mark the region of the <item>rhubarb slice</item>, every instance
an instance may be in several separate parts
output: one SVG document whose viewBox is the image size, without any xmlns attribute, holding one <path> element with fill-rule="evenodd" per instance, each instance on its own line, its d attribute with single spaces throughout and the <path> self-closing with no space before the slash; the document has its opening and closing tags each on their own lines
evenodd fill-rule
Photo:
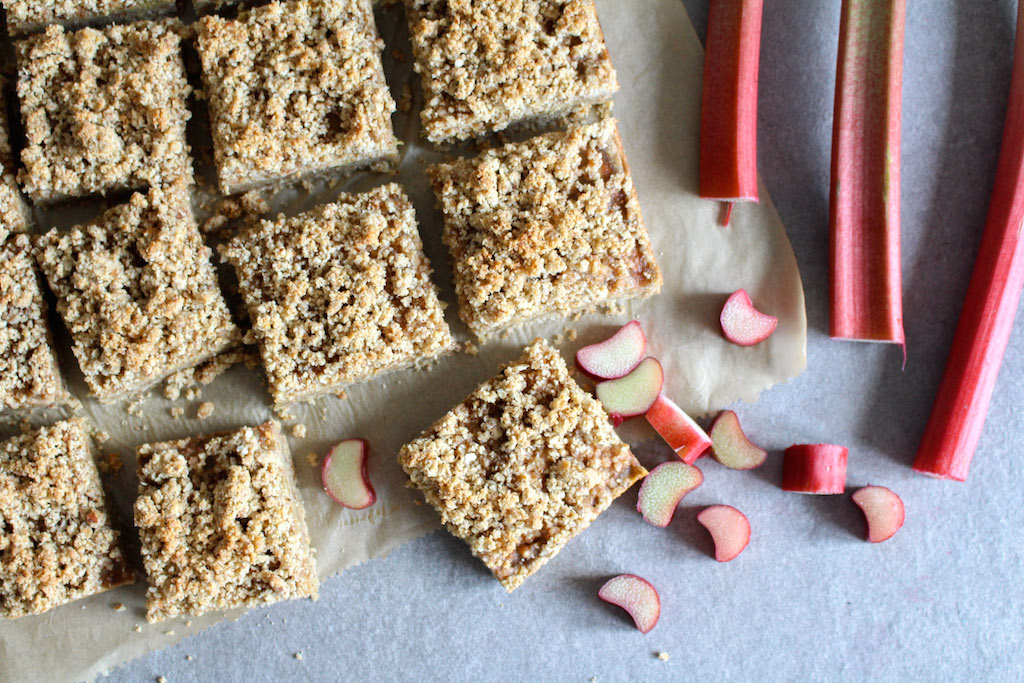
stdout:
<svg viewBox="0 0 1024 683">
<path fill-rule="evenodd" d="M 376 495 L 367 474 L 367 465 L 369 449 L 366 441 L 362 439 L 349 439 L 336 444 L 329 452 L 324 461 L 322 468 L 322 483 L 329 496 L 344 507 L 356 510 L 364 509 L 374 504 Z"/>
<path fill-rule="evenodd" d="M 754 307 L 750 298 L 744 289 L 735 291 L 727 300 L 720 315 L 720 324 L 726 338 L 731 342 L 741 346 L 753 346 L 767 339 L 776 329 L 778 322 L 776 317 L 760 312 Z"/>
<path fill-rule="evenodd" d="M 904 505 L 900 497 L 891 490 L 882 486 L 870 485 L 860 489 L 853 494 L 852 499 L 861 509 L 865 516 L 868 530 L 867 535 L 869 542 L 878 543 L 890 539 L 902 526 L 905 519 L 905 512 Z"/>
<path fill-rule="evenodd" d="M 715 546 L 715 559 L 720 562 L 727 562 L 736 558 L 748 545 L 751 533 L 749 522 L 745 515 L 735 508 L 727 505 L 716 505 L 704 509 L 697 516 L 697 520 L 711 533 Z"/>
<path fill-rule="evenodd" d="M 682 498 L 701 485 L 704 476 L 699 468 L 683 462 L 667 462 L 658 466 L 645 477 L 639 491 L 637 509 L 646 521 L 656 526 L 665 527 L 671 522 L 675 510 Z"/>
<path fill-rule="evenodd" d="M 757 156 L 757 118 L 758 76 L 763 0 L 712 0 L 709 6 L 701 109 L 700 180 L 701 197 L 731 202 L 742 201 L 758 201 Z M 728 224 L 728 211 L 723 224 Z"/>
<path fill-rule="evenodd" d="M 748 439 L 742 429 L 737 414 L 730 410 L 726 410 L 717 417 L 711 428 L 710 435 L 712 443 L 712 454 L 715 460 L 730 469 L 741 470 L 753 469 L 763 464 L 767 457 L 767 451 L 756 446 Z"/>
<path fill-rule="evenodd" d="M 900 130 L 902 69 L 906 0 L 843 0 L 842 6 L 833 129 L 830 216 L 831 313 L 830 335 L 835 338 L 905 343 L 902 316 L 900 249 Z"/>
<path fill-rule="evenodd" d="M 629 374 L 620 378 L 599 382 L 595 389 L 596 396 L 609 414 L 613 424 L 618 425 L 625 419 L 645 414 L 652 407 L 659 397 L 664 381 L 664 374 L 661 364 L 657 359 L 649 357 L 640 362 Z"/>
<path fill-rule="evenodd" d="M 615 577 L 606 582 L 598 592 L 599 599 L 622 608 L 631 616 L 638 630 L 645 634 L 654 628 L 660 617 L 660 599 L 657 591 L 651 583 L 637 575 L 629 574 L 624 574 Z"/>
<path fill-rule="evenodd" d="M 623 326 L 610 338 L 602 342 L 581 348 L 576 355 L 576 363 L 579 368 L 592 377 L 603 379 L 615 379 L 627 375 L 642 361 L 646 346 L 646 339 L 639 322 L 634 320 Z"/>
<path fill-rule="evenodd" d="M 844 493 L 848 452 L 847 448 L 841 446 L 828 444 L 815 444 L 813 445 L 793 445 L 785 450 L 784 456 L 781 488 L 786 491 L 813 494 L 839 494 Z"/>
<path fill-rule="evenodd" d="M 1018 6 L 1015 48 L 1008 107 L 1003 133 L 1002 147 L 985 229 L 941 384 L 913 465 L 914 470 L 934 477 L 965 481 L 979 441 L 994 387 L 1012 329 L 1024 282 L 1024 243 L 1020 229 L 1024 221 L 1024 5 L 1023 1 Z"/>
<path fill-rule="evenodd" d="M 672 401 L 661 394 L 646 414 L 646 419 L 685 464 L 692 464 L 711 446 L 712 441 L 700 426 Z"/>
</svg>

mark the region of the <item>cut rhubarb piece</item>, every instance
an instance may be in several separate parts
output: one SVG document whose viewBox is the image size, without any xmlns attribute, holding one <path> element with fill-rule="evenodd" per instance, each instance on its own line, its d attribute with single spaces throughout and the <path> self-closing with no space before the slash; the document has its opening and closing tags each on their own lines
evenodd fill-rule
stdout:
<svg viewBox="0 0 1024 683">
<path fill-rule="evenodd" d="M 760 312 L 754 307 L 750 298 L 744 289 L 735 291 L 727 300 L 720 315 L 720 324 L 726 338 L 731 342 L 741 346 L 753 346 L 767 339 L 776 329 L 778 322 L 776 317 Z"/>
<path fill-rule="evenodd" d="M 622 608 L 631 616 L 637 628 L 643 633 L 647 633 L 654 628 L 660 618 L 660 599 L 657 591 L 651 583 L 637 575 L 629 574 L 623 574 L 615 577 L 606 582 L 598 592 L 599 599 Z"/>
<path fill-rule="evenodd" d="M 640 362 L 629 374 L 620 378 L 599 382 L 595 389 L 596 396 L 607 412 L 615 425 L 620 424 L 623 420 L 645 414 L 656 402 L 660 394 L 664 380 L 663 368 L 657 359 L 649 357 Z"/>
<path fill-rule="evenodd" d="M 367 442 L 362 439 L 348 439 L 336 444 L 328 453 L 322 466 L 322 483 L 329 496 L 344 507 L 356 510 L 364 509 L 374 504 L 376 500 L 376 494 L 366 472 L 369 450 Z"/>
<path fill-rule="evenodd" d="M 844 493 L 848 453 L 848 449 L 842 446 L 827 444 L 815 444 L 813 445 L 793 445 L 785 450 L 784 456 L 781 488 L 786 491 L 813 494 L 839 494 Z"/>
<path fill-rule="evenodd" d="M 882 486 L 870 485 L 860 489 L 853 494 L 852 499 L 862 510 L 866 518 L 868 540 L 873 543 L 877 543 L 890 539 L 902 526 L 905 519 L 905 512 L 904 505 L 900 497 L 891 490 Z"/>
<path fill-rule="evenodd" d="M 667 462 L 660 465 L 650 472 L 644 480 L 639 491 L 637 509 L 646 521 L 656 526 L 665 527 L 671 522 L 675 510 L 682 498 L 702 484 L 704 476 L 699 468 L 683 462 Z"/>
<path fill-rule="evenodd" d="M 711 428 L 710 435 L 712 443 L 712 456 L 721 464 L 731 469 L 738 470 L 753 469 L 763 464 L 767 457 L 767 452 L 752 443 L 743 432 L 737 414 L 730 410 L 726 410 L 717 417 Z"/>
<path fill-rule="evenodd" d="M 697 520 L 711 533 L 715 546 L 715 559 L 720 562 L 727 562 L 737 557 L 745 548 L 749 542 L 751 531 L 749 522 L 745 515 L 735 508 L 727 505 L 715 505 L 705 509 L 697 515 Z"/>
<path fill-rule="evenodd" d="M 659 434 L 685 463 L 692 464 L 712 445 L 712 441 L 700 426 L 672 401 L 661 394 L 646 414 L 646 418 Z"/>
<path fill-rule="evenodd" d="M 700 193 L 702 197 L 731 202 L 740 201 L 758 201 L 758 182 L 756 165 L 758 76 L 763 0 L 712 0 L 709 6 L 702 98 L 700 158 Z M 728 224 L 728 212 L 723 223 Z"/>
<path fill-rule="evenodd" d="M 646 346 L 646 339 L 639 322 L 634 320 L 623 326 L 610 338 L 602 342 L 581 348 L 576 355 L 576 363 L 579 368 L 592 377 L 603 379 L 616 379 L 627 375 L 642 361 Z"/>
<path fill-rule="evenodd" d="M 914 470 L 934 477 L 964 481 L 979 441 L 994 387 L 1012 329 L 1024 282 L 1024 241 L 1020 232 L 1024 217 L 1024 5 L 1023 1 L 1018 7 L 1015 49 L 1008 106 L 1003 133 L 1002 147 L 985 229 L 943 377 L 925 432 L 913 464 Z"/>
<path fill-rule="evenodd" d="M 831 336 L 835 338 L 891 342 L 905 344 L 902 315 L 900 248 L 900 128 L 902 69 L 906 0 L 843 0 L 842 6 L 833 129 L 830 207 Z"/>
</svg>

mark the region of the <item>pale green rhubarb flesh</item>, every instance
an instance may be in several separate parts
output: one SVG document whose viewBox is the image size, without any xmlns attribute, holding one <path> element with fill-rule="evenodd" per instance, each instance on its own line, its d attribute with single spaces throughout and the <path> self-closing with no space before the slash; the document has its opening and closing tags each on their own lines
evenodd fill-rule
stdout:
<svg viewBox="0 0 1024 683">
<path fill-rule="evenodd" d="M 833 131 L 830 206 L 831 337 L 905 344 L 903 325 L 900 261 L 900 130 L 902 70 L 906 0 L 843 0 L 838 58 Z"/>
</svg>

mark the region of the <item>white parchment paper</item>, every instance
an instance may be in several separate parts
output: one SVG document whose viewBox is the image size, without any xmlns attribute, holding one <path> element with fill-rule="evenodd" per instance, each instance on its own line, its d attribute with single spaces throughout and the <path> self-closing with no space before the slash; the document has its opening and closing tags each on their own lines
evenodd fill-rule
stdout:
<svg viewBox="0 0 1024 683">
<path fill-rule="evenodd" d="M 437 419 L 537 335 L 554 339 L 568 359 L 579 346 L 601 338 L 632 317 L 641 320 L 650 340 L 650 353 L 660 358 L 667 372 L 665 392 L 692 414 L 701 415 L 738 400 L 754 401 L 762 390 L 797 375 L 805 366 L 806 325 L 803 296 L 796 263 L 782 225 L 763 187 L 761 205 L 737 205 L 729 228 L 717 225 L 719 206 L 696 196 L 697 183 L 702 49 L 679 0 L 597 0 L 601 19 L 621 86 L 614 108 L 646 221 L 666 283 L 661 294 L 613 316 L 589 315 L 577 320 L 535 324 L 481 346 L 479 355 L 457 354 L 426 370 L 398 373 L 348 390 L 346 399 L 329 398 L 296 410 L 286 425 L 300 423 L 306 426 L 306 438 L 289 437 L 321 576 L 328 577 L 356 563 L 373 558 L 436 527 L 434 512 L 416 503 L 395 460 L 399 447 Z M 144 579 L 135 584 L 34 617 L 0 622 L 0 681 L 86 680 L 122 662 L 176 642 L 240 611 L 148 625 L 144 617 Z M 122 518 L 129 521 L 136 488 L 132 450 L 141 443 L 233 428 L 273 417 L 260 373 L 238 366 L 202 390 L 202 398 L 172 402 L 153 392 L 132 416 L 121 406 L 102 406 L 88 399 L 65 339 L 61 361 L 83 405 L 82 413 L 112 437 L 102 448 L 123 454 L 126 467 L 110 484 Z M 406 155 L 396 180 L 406 187 L 416 206 L 425 245 L 444 299 L 454 303 L 447 257 L 440 240 L 440 219 L 422 169 L 425 163 L 442 157 L 418 141 L 417 107 L 396 116 L 396 131 L 404 139 Z M 379 496 L 375 507 L 359 512 L 344 510 L 328 499 L 320 488 L 318 470 L 307 463 L 307 453 L 322 454 L 331 443 L 348 436 L 362 436 L 372 443 L 370 474 Z M 722 339 L 717 316 L 729 292 L 745 287 L 759 308 L 780 318 L 776 334 L 756 348 L 739 348 Z M 285 190 L 273 199 L 273 209 L 293 213 L 334 198 L 339 190 L 362 190 L 390 179 L 369 173 L 336 186 Z M 390 83 L 397 99 L 414 78 L 407 58 L 398 60 L 391 52 L 397 48 L 410 55 L 399 11 L 391 9 L 381 19 Z M 622 432 L 633 443 L 655 438 L 640 420 Z M 67 212 L 40 216 L 42 227 L 69 225 Z M 212 401 L 216 412 L 204 420 L 194 419 L 199 401 Z M 446 315 L 458 337 L 469 339 L 452 306 Z M 184 418 L 171 417 L 173 406 L 185 408 Z M 568 328 L 579 334 L 575 341 L 566 341 Z"/>
</svg>

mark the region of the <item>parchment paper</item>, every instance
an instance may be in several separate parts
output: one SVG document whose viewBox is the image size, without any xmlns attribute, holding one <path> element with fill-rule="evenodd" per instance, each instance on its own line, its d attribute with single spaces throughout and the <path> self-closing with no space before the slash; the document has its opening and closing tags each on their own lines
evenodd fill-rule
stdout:
<svg viewBox="0 0 1024 683">
<path fill-rule="evenodd" d="M 457 354 L 426 370 L 402 372 L 348 390 L 346 399 L 327 398 L 296 410 L 286 425 L 304 423 L 307 438 L 289 437 L 321 576 L 325 578 L 436 528 L 436 516 L 404 487 L 405 479 L 395 460 L 398 449 L 453 406 L 537 335 L 555 339 L 567 359 L 581 345 L 595 341 L 633 317 L 644 322 L 652 354 L 660 358 L 667 372 L 666 393 L 696 416 L 738 400 L 754 401 L 761 390 L 797 375 L 805 366 L 806 325 L 802 290 L 795 260 L 781 223 L 763 186 L 760 205 L 737 205 L 728 228 L 717 226 L 718 205 L 696 197 L 702 48 L 679 0 L 598 0 L 599 13 L 622 88 L 614 107 L 646 221 L 666 281 L 662 294 L 613 316 L 589 315 L 577 320 L 536 324 L 481 346 L 479 355 Z M 86 680 L 116 665 L 177 641 L 223 619 L 240 617 L 241 611 L 147 624 L 144 617 L 144 581 L 37 616 L 0 622 L 0 681 Z M 122 453 L 126 467 L 110 484 L 123 520 L 129 520 L 136 489 L 132 451 L 138 444 L 258 423 L 273 416 L 260 373 L 238 366 L 204 389 L 197 400 L 170 402 L 154 391 L 141 406 L 141 416 L 128 415 L 124 405 L 102 406 L 86 398 L 80 375 L 63 338 L 63 367 L 83 405 L 82 412 L 111 437 L 102 449 Z M 331 443 L 349 436 L 365 436 L 373 449 L 369 473 L 379 495 L 376 505 L 363 512 L 346 511 L 329 500 L 319 487 L 318 470 L 307 463 L 307 453 L 322 454 Z M 445 301 L 454 302 L 446 253 L 440 241 L 440 219 L 422 171 L 423 164 L 442 156 L 418 141 L 417 101 L 410 112 L 396 115 L 396 131 L 404 139 L 406 155 L 397 178 L 411 194 L 419 216 L 423 238 Z M 743 286 L 759 307 L 781 319 L 771 339 L 754 348 L 739 348 L 724 341 L 718 329 L 717 316 L 727 295 Z M 408 60 L 398 60 L 390 53 L 395 47 L 410 55 L 400 11 L 391 9 L 381 18 L 389 80 L 396 97 L 414 80 Z M 339 190 L 363 190 L 387 179 L 369 173 L 334 187 L 313 186 L 311 194 L 294 188 L 278 193 L 273 207 L 290 214 L 334 198 Z M 41 227 L 68 225 L 81 217 L 57 211 L 38 216 Z M 636 421 L 622 433 L 632 442 L 651 441 L 653 433 Z M 199 401 L 212 401 L 216 408 L 211 418 L 194 419 Z M 457 336 L 469 338 L 452 305 L 447 316 Z M 185 417 L 174 419 L 170 407 L 184 406 Z M 579 333 L 574 342 L 565 341 L 569 327 Z"/>
</svg>

